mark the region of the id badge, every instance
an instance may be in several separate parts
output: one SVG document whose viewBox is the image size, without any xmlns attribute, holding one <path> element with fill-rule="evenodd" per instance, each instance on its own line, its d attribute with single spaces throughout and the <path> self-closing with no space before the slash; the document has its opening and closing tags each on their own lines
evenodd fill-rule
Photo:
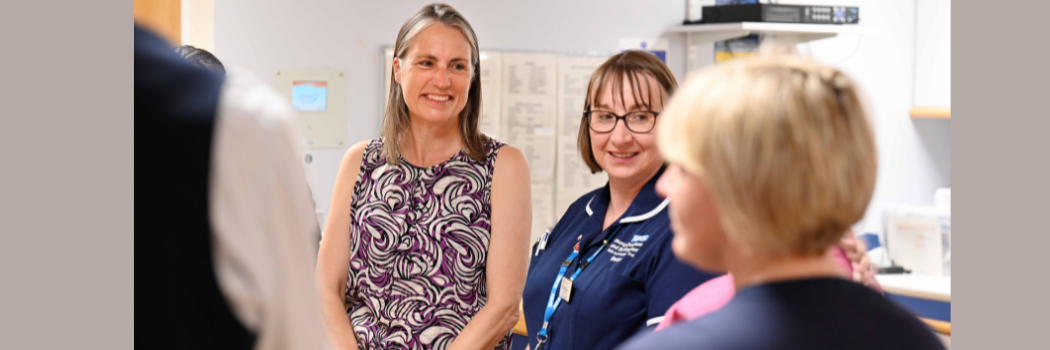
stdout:
<svg viewBox="0 0 1050 350">
<path fill-rule="evenodd" d="M 569 303 L 571 298 L 572 290 L 572 280 L 567 277 L 563 277 L 562 281 L 560 285 L 559 296 L 564 302 Z"/>
<path fill-rule="evenodd" d="M 543 250 L 545 250 L 549 236 L 551 230 L 547 230 L 545 234 L 542 237 L 537 246 L 537 248 L 534 256 L 538 256 L 539 252 Z"/>
</svg>

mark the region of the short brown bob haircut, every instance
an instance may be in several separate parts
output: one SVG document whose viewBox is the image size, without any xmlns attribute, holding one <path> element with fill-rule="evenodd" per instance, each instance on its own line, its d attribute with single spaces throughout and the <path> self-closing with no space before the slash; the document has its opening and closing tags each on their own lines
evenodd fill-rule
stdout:
<svg viewBox="0 0 1050 350">
<path fill-rule="evenodd" d="M 679 85 L 669 68 L 654 55 L 643 51 L 636 51 L 630 50 L 612 56 L 598 68 L 592 75 L 588 85 L 584 108 L 581 118 L 578 136 L 578 149 L 583 160 L 593 174 L 603 170 L 598 164 L 592 150 L 590 139 L 590 129 L 587 121 L 586 114 L 606 89 L 612 89 L 612 94 L 620 94 L 620 101 L 624 100 L 625 92 L 623 88 L 625 79 L 629 82 L 634 100 L 644 105 L 647 110 L 652 110 L 653 102 L 662 97 L 658 91 L 649 91 L 646 77 L 654 79 L 665 91 L 668 98 L 672 95 Z M 662 105 L 668 101 L 660 101 Z M 646 98 L 642 98 L 644 92 Z"/>
</svg>

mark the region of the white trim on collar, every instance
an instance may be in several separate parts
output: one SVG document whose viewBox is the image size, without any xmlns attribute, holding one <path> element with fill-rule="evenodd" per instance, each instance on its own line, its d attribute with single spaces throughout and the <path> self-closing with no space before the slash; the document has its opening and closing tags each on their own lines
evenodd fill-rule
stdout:
<svg viewBox="0 0 1050 350">
<path fill-rule="evenodd" d="M 590 205 L 594 198 L 597 194 L 593 195 L 592 196 L 592 197 L 588 202 L 585 209 L 586 209 L 586 214 L 587 212 L 588 216 L 592 216 L 593 214 L 593 212 L 591 208 L 590 209 Z"/>
<path fill-rule="evenodd" d="M 669 199 L 665 199 L 659 206 L 647 213 L 640 215 L 633 216 L 621 219 L 620 222 L 622 224 L 630 223 L 639 222 L 646 220 L 654 216 L 663 210 L 667 207 L 669 203 Z"/>
<path fill-rule="evenodd" d="M 656 317 L 649 319 L 646 323 L 646 327 L 647 327 L 658 324 L 664 320 L 665 316 L 658 316 L 660 317 Z"/>
</svg>

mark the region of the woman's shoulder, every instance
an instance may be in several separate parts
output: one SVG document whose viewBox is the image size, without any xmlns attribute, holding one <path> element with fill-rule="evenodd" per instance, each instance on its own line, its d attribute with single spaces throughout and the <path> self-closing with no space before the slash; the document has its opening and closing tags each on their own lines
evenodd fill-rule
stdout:
<svg viewBox="0 0 1050 350">
<path fill-rule="evenodd" d="M 382 138 L 378 138 L 370 140 L 362 140 L 350 146 L 343 155 L 343 162 L 349 164 L 357 164 L 353 168 L 357 169 L 362 168 L 367 168 L 371 165 L 379 165 L 377 163 L 386 160 L 381 156 L 382 146 Z"/>
<path fill-rule="evenodd" d="M 371 139 L 361 140 L 353 144 L 348 148 L 344 154 L 344 157 L 354 156 L 358 156 L 379 150 L 382 148 L 382 138 Z"/>
<path fill-rule="evenodd" d="M 363 145 L 366 153 L 370 151 L 376 150 L 380 150 L 383 145 L 383 137 L 378 137 L 373 139 L 367 140 L 358 141 L 358 145 Z"/>
<path fill-rule="evenodd" d="M 501 142 L 490 136 L 485 134 L 481 134 L 482 139 L 485 144 L 488 145 L 496 145 L 497 147 L 507 144 L 502 142 Z"/>
<path fill-rule="evenodd" d="M 507 144 L 499 141 L 487 135 L 482 134 L 482 141 L 484 145 L 487 155 L 491 158 L 497 155 L 500 150 L 505 146 L 507 146 Z"/>
<path fill-rule="evenodd" d="M 500 142 L 483 134 L 483 138 L 487 154 L 487 162 L 490 167 L 494 167 L 504 168 L 509 166 L 518 170 L 522 168 L 527 172 L 528 170 L 528 163 L 525 154 L 519 149 L 513 146 Z M 504 156 L 498 156 L 502 154 Z M 504 166 L 499 166 L 501 164 Z"/>
</svg>

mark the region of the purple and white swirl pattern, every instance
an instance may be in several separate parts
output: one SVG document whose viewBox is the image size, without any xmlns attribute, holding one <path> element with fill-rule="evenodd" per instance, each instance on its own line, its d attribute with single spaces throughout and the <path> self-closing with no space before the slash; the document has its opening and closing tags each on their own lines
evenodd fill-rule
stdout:
<svg viewBox="0 0 1050 350">
<path fill-rule="evenodd" d="M 463 152 L 440 164 L 429 168 L 418 168 L 402 160 L 400 165 L 389 165 L 381 153 L 382 139 L 372 140 L 366 148 L 355 187 L 351 216 L 351 256 L 346 297 L 349 316 L 361 349 L 445 349 L 486 302 L 486 260 L 490 234 L 490 193 L 493 168 L 497 152 L 502 143 L 486 138 L 487 160 L 481 164 Z M 495 349 L 509 349 L 511 333 L 507 333 Z"/>
</svg>

